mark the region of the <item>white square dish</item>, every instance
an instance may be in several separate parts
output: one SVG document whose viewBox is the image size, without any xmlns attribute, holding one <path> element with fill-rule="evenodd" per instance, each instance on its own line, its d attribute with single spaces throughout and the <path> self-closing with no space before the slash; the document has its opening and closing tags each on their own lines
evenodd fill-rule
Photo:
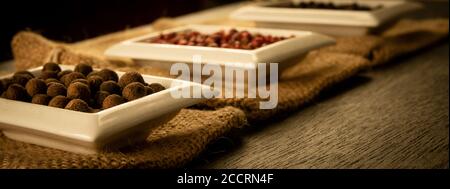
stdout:
<svg viewBox="0 0 450 189">
<path fill-rule="evenodd" d="M 264 3 L 258 3 L 240 8 L 231 14 L 230 18 L 238 20 L 255 21 L 258 27 L 279 28 L 287 29 L 308 30 L 335 36 L 342 36 L 363 35 L 369 33 L 374 29 L 378 28 L 403 15 L 403 14 L 422 8 L 421 4 L 415 2 L 380 0 L 366 0 L 362 1 L 354 0 L 317 0 L 313 2 L 333 3 L 337 5 L 355 3 L 373 8 L 381 5 L 381 8 L 366 11 L 362 10 L 353 11 L 351 10 L 338 10 L 307 8 L 295 8 L 273 7 L 273 5 L 284 3 L 294 2 L 295 1 L 288 1 Z M 311 2 L 311 0 L 297 0 L 296 2 Z"/>
<path fill-rule="evenodd" d="M 80 112 L 23 102 L 0 98 L 0 130 L 9 138 L 20 141 L 77 153 L 91 154 L 106 150 L 111 150 L 145 140 L 151 130 L 169 120 L 178 113 L 180 109 L 197 103 L 203 100 L 202 98 L 173 98 L 171 92 L 175 90 L 180 90 L 186 88 L 199 88 L 204 89 L 205 86 L 195 83 L 166 78 L 147 75 L 142 75 L 146 83 L 159 83 L 166 87 L 165 90 L 95 113 L 88 113 Z M 42 67 L 29 70 L 33 74 L 38 76 Z M 67 66 L 61 65 L 62 70 L 70 69 L 73 70 L 74 66 Z M 125 73 L 116 71 L 119 76 Z M 0 78 L 1 79 L 12 76 L 8 75 Z"/>
<path fill-rule="evenodd" d="M 327 36 L 307 31 L 300 31 L 272 29 L 252 28 L 208 25 L 188 25 L 142 36 L 119 43 L 111 47 L 105 51 L 105 55 L 111 57 L 121 57 L 129 58 L 144 62 L 165 69 L 170 69 L 171 63 L 179 62 L 184 63 L 193 63 L 193 55 L 201 55 L 202 63 L 223 65 L 232 64 L 237 67 L 241 67 L 247 69 L 256 69 L 258 63 L 280 63 L 280 68 L 284 61 L 294 57 L 300 56 L 311 50 L 324 46 L 334 44 L 335 40 Z M 295 36 L 295 37 L 283 40 L 255 49 L 251 50 L 193 46 L 166 44 L 161 44 L 142 42 L 143 40 L 152 38 L 164 33 L 192 30 L 198 31 L 202 33 L 210 34 L 222 30 L 228 30 L 234 28 L 240 31 L 246 30 L 252 33 L 259 33 L 263 35 L 282 36 L 286 37 Z"/>
</svg>

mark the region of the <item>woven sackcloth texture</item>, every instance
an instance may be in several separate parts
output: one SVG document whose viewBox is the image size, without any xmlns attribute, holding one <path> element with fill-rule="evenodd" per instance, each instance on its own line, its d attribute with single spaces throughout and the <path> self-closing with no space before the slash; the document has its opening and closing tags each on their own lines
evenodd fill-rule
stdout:
<svg viewBox="0 0 450 189">
<path fill-rule="evenodd" d="M 117 152 L 104 153 L 96 155 L 81 155 L 14 141 L 8 139 L 1 134 L 0 139 L 0 167 L 7 168 L 153 168 L 163 168 L 180 167 L 191 160 L 204 150 L 208 143 L 235 128 L 240 128 L 247 124 L 247 119 L 250 123 L 270 119 L 297 109 L 312 99 L 325 88 L 352 76 L 364 69 L 390 61 L 399 56 L 403 56 L 429 46 L 447 37 L 448 33 L 448 19 L 431 19 L 427 20 L 402 20 L 379 35 L 369 36 L 337 38 L 337 44 L 311 52 L 294 66 L 281 74 L 279 85 L 279 100 L 276 109 L 266 110 L 259 109 L 259 99 L 212 99 L 196 107 L 205 109 L 184 109 L 170 122 L 154 130 L 150 135 L 146 143 Z M 77 64 L 81 62 L 90 64 L 98 68 L 107 67 L 119 70 L 136 70 L 145 74 L 166 75 L 164 71 L 147 66 L 143 66 L 126 59 L 108 59 L 102 56 L 102 52 L 111 45 L 128 38 L 181 24 L 168 19 L 158 20 L 154 24 L 107 35 L 73 44 L 66 44 L 54 42 L 32 32 L 22 32 L 17 34 L 12 41 L 12 47 L 15 58 L 16 68 L 20 70 L 38 66 L 50 60 L 65 64 Z"/>
</svg>

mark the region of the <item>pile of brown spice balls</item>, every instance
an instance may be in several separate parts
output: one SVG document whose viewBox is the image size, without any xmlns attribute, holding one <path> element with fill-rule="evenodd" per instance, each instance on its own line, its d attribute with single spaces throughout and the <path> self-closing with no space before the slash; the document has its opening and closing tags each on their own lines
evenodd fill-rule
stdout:
<svg viewBox="0 0 450 189">
<path fill-rule="evenodd" d="M 109 69 L 103 69 L 99 71 L 94 71 L 90 65 L 84 64 L 78 64 L 74 70 L 66 70 L 62 71 L 59 65 L 55 63 L 46 63 L 43 67 L 40 75 L 36 76 L 27 71 L 18 71 L 12 77 L 0 80 L 0 89 L 1 97 L 7 99 L 20 101 L 77 111 L 93 113 L 105 109 L 155 93 L 165 89 L 161 84 L 157 83 L 147 84 L 139 73 L 134 71 L 125 73 L 120 79 L 116 73 Z"/>
</svg>

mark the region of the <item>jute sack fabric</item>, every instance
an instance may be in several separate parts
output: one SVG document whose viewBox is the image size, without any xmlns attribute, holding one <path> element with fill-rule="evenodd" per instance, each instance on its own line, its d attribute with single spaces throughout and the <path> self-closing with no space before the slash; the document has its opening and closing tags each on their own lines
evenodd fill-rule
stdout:
<svg viewBox="0 0 450 189">
<path fill-rule="evenodd" d="M 279 84 L 279 102 L 277 108 L 270 110 L 259 110 L 259 99 L 215 99 L 209 100 L 197 107 L 206 107 L 211 110 L 204 110 L 184 109 L 173 120 L 157 129 L 150 135 L 146 143 L 117 152 L 86 156 L 14 141 L 8 139 L 3 136 L 0 137 L 0 153 L 1 167 L 8 168 L 125 168 L 134 167 L 168 168 L 181 166 L 193 159 L 204 149 L 209 142 L 235 128 L 239 128 L 246 125 L 247 121 L 256 122 L 271 119 L 297 109 L 312 99 L 323 89 L 352 76 L 361 70 L 390 61 L 397 57 L 408 54 L 429 46 L 448 36 L 448 19 L 417 20 L 403 20 L 379 35 L 371 36 L 338 38 L 336 45 L 324 48 L 311 52 L 295 66 L 282 74 Z M 16 35 L 12 43 L 16 66 L 19 70 L 39 66 L 50 60 L 71 65 L 82 62 L 87 63 L 99 68 L 106 67 L 122 70 L 136 70 L 146 74 L 167 75 L 163 71 L 150 67 L 136 64 L 129 60 L 109 60 L 101 55 L 104 49 L 122 40 L 160 29 L 179 25 L 171 20 L 161 20 L 151 26 L 146 26 L 104 36 L 74 44 L 66 44 L 50 41 L 37 34 L 29 32 L 23 32 Z"/>
</svg>

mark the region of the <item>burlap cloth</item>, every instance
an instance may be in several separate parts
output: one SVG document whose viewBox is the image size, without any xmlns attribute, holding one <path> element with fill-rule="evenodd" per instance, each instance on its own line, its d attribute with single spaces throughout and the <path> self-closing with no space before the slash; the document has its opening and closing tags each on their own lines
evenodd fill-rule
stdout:
<svg viewBox="0 0 450 189">
<path fill-rule="evenodd" d="M 184 109 L 171 121 L 152 132 L 145 143 L 116 152 L 104 153 L 96 155 L 81 155 L 19 142 L 13 141 L 0 134 L 0 167 L 5 168 L 172 168 L 182 166 L 201 153 L 210 142 L 231 131 L 248 125 L 247 121 L 254 123 L 278 117 L 297 109 L 312 99 L 325 88 L 352 76 L 362 70 L 381 64 L 389 62 L 397 57 L 406 55 L 432 45 L 448 36 L 448 19 L 431 19 L 427 20 L 401 20 L 396 24 L 377 35 L 357 37 L 348 37 L 338 38 L 336 45 L 324 48 L 311 52 L 295 66 L 281 74 L 279 86 L 279 102 L 277 108 L 270 110 L 259 110 L 259 99 L 212 99 L 195 107 L 200 109 Z M 73 65 L 82 62 L 87 63 L 99 68 L 106 67 L 122 70 L 137 70 L 143 73 L 159 75 L 167 75 L 162 71 L 151 67 L 140 65 L 127 59 L 113 60 L 106 59 L 102 54 L 104 50 L 113 44 L 128 38 L 175 26 L 181 24 L 169 19 L 161 19 L 154 24 L 107 35 L 73 44 L 66 44 L 50 41 L 39 35 L 31 32 L 20 32 L 13 38 L 12 45 L 16 68 L 20 70 L 42 65 L 46 61 L 52 60 L 65 64 Z M 239 23 L 243 25 L 252 25 L 252 23 Z"/>
</svg>

